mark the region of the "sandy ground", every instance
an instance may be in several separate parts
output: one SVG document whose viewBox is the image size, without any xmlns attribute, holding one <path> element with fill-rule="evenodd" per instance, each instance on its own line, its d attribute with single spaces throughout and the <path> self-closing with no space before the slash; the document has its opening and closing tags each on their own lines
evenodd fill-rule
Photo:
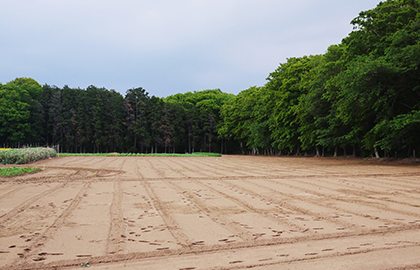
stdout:
<svg viewBox="0 0 420 270">
<path fill-rule="evenodd" d="M 79 269 L 89 265 L 91 269 L 175 269 L 179 270 L 210 269 L 420 269 L 420 166 L 354 159 L 224 156 L 219 158 L 191 157 L 164 158 L 160 157 L 62 157 L 30 164 L 43 170 L 31 174 L 0 178 L 0 269 Z"/>
</svg>

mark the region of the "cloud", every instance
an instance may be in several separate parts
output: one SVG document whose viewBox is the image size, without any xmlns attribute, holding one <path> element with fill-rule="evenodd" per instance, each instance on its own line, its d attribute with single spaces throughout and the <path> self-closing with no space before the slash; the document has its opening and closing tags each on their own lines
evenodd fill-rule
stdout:
<svg viewBox="0 0 420 270">
<path fill-rule="evenodd" d="M 379 1 L 373 0 L 322 0 L 318 1 L 300 0 L 293 1 L 275 0 L 125 0 L 15 0 L 3 3 L 0 12 L 0 31 L 2 38 L 0 45 L 0 81 L 6 82 L 22 76 L 31 77 L 42 83 L 84 88 L 91 84 L 117 90 L 123 94 L 129 88 L 143 86 L 151 95 L 164 96 L 181 92 L 217 88 L 235 94 L 253 85 L 262 85 L 269 73 L 288 57 L 324 53 L 329 45 L 337 44 L 351 31 L 350 20 L 358 15 L 360 11 L 374 8 Z"/>
</svg>

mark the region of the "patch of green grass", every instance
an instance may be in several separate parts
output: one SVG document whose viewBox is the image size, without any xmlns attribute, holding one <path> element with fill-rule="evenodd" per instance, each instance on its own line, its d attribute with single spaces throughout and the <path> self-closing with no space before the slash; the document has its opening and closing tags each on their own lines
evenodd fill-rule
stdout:
<svg viewBox="0 0 420 270">
<path fill-rule="evenodd" d="M 59 156 L 107 156 L 110 154 L 104 153 L 60 153 Z"/>
<path fill-rule="evenodd" d="M 195 152 L 197 153 L 187 154 L 163 154 L 165 153 L 159 154 L 138 154 L 138 156 L 148 156 L 173 157 L 221 157 L 221 154 L 217 153 L 213 153 Z"/>
<path fill-rule="evenodd" d="M 0 168 L 0 176 L 5 176 L 18 175 L 26 173 L 29 173 L 35 171 L 40 170 L 40 168 L 34 168 L 28 167 L 24 168 L 18 167 L 12 167 L 8 168 Z"/>
<path fill-rule="evenodd" d="M 128 156 L 149 157 L 155 156 L 160 157 L 221 157 L 221 154 L 217 153 L 213 153 L 195 152 L 197 153 L 187 154 L 175 154 L 155 153 L 151 154 L 129 153 L 61 153 L 58 155 L 63 156 Z"/>
</svg>

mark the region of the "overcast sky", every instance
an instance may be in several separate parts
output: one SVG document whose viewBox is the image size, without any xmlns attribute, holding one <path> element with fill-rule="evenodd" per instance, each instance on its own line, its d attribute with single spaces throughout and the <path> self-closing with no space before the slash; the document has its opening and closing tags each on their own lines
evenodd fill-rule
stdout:
<svg viewBox="0 0 420 270">
<path fill-rule="evenodd" d="M 86 0 L 0 0 L 0 82 L 4 84 L 18 77 L 30 77 L 42 84 L 85 88 L 90 85 L 113 89 L 125 95 L 126 90 L 135 87 L 143 87 L 152 95 L 163 97 L 178 93 L 219 88 L 225 92 L 236 94 L 254 85 L 260 86 L 265 84 L 265 78 L 288 58 L 325 53 L 329 45 L 337 44 L 353 30 L 350 21 L 362 11 L 375 8 L 379 0 Z"/>
</svg>

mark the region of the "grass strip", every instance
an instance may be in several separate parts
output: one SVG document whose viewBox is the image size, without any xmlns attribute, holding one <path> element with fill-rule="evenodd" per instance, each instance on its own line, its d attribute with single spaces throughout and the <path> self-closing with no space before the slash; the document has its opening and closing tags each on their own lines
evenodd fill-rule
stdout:
<svg viewBox="0 0 420 270">
<path fill-rule="evenodd" d="M 26 173 L 34 172 L 35 171 L 40 170 L 40 168 L 36 168 L 26 167 L 25 168 L 21 167 L 9 167 L 5 168 L 0 168 L 0 176 L 5 176 L 18 175 Z"/>
<path fill-rule="evenodd" d="M 149 157 L 154 157 L 152 156 L 160 157 L 221 157 L 221 154 L 217 153 L 213 153 L 195 152 L 197 153 L 187 154 L 175 154 L 155 153 L 151 154 L 131 153 L 61 153 L 58 155 L 63 156 L 128 156 Z"/>
</svg>

